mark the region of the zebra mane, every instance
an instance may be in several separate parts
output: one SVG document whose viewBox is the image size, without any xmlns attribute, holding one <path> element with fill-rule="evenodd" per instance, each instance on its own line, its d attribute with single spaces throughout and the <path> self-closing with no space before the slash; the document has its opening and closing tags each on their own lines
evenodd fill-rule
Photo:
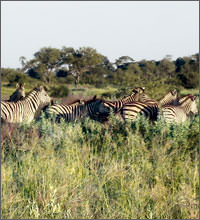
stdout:
<svg viewBox="0 0 200 220">
<path fill-rule="evenodd" d="M 180 99 L 179 98 L 180 104 L 184 106 L 185 105 L 190 101 L 194 101 L 196 98 L 197 97 L 191 94 L 189 94 L 185 96 Z"/>
<path fill-rule="evenodd" d="M 94 97 L 86 101 L 87 100 L 81 100 L 85 103 L 83 104 L 89 104 L 96 101 L 100 101 L 104 102 L 105 100 L 101 98 L 102 99 L 98 98 L 97 98 L 96 94 Z"/>
</svg>

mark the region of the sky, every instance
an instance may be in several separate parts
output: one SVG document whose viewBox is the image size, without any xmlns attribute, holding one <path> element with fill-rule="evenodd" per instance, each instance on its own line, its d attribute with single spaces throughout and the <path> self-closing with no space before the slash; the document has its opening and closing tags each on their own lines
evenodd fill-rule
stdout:
<svg viewBox="0 0 200 220">
<path fill-rule="evenodd" d="M 184 56 L 189 56 L 199 52 L 199 1 L 112 1 L 51 1 L 47 2 L 37 1 L 3 1 L 1 4 L 1 67 L 20 68 L 21 66 L 19 58 L 24 55 L 28 60 L 33 58 L 33 55 L 43 47 L 49 47 L 61 49 L 63 46 L 70 47 L 77 49 L 81 47 L 92 47 L 113 62 L 121 56 L 129 56 L 138 61 L 143 59 L 150 60 L 158 60 L 162 59 L 167 55 L 172 55 L 173 59 Z"/>
</svg>

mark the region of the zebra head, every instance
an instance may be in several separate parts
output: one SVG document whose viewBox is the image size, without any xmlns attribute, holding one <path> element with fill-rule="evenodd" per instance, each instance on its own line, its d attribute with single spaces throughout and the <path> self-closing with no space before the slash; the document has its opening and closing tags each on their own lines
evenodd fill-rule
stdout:
<svg viewBox="0 0 200 220">
<path fill-rule="evenodd" d="M 34 89 L 38 92 L 38 96 L 40 100 L 40 103 L 45 106 L 46 105 L 51 103 L 51 98 L 48 94 L 46 90 L 45 90 L 43 86 L 39 86 L 41 87 Z"/>
<path fill-rule="evenodd" d="M 25 98 L 25 90 L 24 86 L 25 84 L 20 83 L 19 85 L 17 82 L 16 87 L 16 91 L 10 96 L 9 101 L 14 102 L 16 102 Z"/>
<path fill-rule="evenodd" d="M 189 113 L 196 114 L 198 113 L 198 109 L 196 101 L 196 96 L 190 94 L 185 96 L 184 96 L 181 101 L 181 105 L 180 106 L 184 107 L 186 111 L 187 115 Z"/>
<path fill-rule="evenodd" d="M 191 110 L 190 110 L 193 114 L 197 114 L 198 113 L 198 109 L 196 101 L 196 96 L 192 96 L 190 97 L 191 101 Z"/>
<path fill-rule="evenodd" d="M 176 96 L 177 99 L 177 93 L 176 89 L 173 90 L 170 91 L 170 92 L 172 96 Z"/>
<path fill-rule="evenodd" d="M 132 90 L 132 95 L 134 95 L 134 99 L 135 101 L 139 101 L 141 95 L 144 94 L 145 90 L 145 87 L 138 87 Z"/>
<path fill-rule="evenodd" d="M 110 112 L 110 107 L 107 106 L 105 102 L 105 100 L 101 99 L 97 99 L 96 94 L 92 99 L 87 101 L 81 100 L 81 104 L 82 102 L 86 107 L 87 105 L 89 115 L 93 118 L 97 118 L 99 116 L 108 116 Z"/>
<path fill-rule="evenodd" d="M 132 92 L 141 94 L 145 92 L 145 87 L 138 87 L 134 89 L 133 88 Z"/>
</svg>

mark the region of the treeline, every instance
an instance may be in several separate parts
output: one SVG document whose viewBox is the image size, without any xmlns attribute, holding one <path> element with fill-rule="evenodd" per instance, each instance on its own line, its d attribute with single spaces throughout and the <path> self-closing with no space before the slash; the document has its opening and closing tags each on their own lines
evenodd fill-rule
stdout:
<svg viewBox="0 0 200 220">
<path fill-rule="evenodd" d="M 114 63 L 111 63 L 107 57 L 99 53 L 95 49 L 88 47 L 83 47 L 76 49 L 69 47 L 64 47 L 61 49 L 46 47 L 41 49 L 34 54 L 33 59 L 27 60 L 24 56 L 20 57 L 22 68 L 17 70 L 5 68 L 2 68 L 2 80 L 7 80 L 11 84 L 18 81 L 27 81 L 31 82 L 30 78 L 39 80 L 45 83 L 51 84 L 60 83 L 73 84 L 71 83 L 80 84 L 91 84 L 99 87 L 103 87 L 107 85 L 128 86 L 135 86 L 143 84 L 146 85 L 154 86 L 154 84 L 177 86 L 181 86 L 185 88 L 197 88 L 199 84 L 198 82 L 199 74 L 199 54 L 197 53 L 191 56 L 185 57 L 180 57 L 175 60 L 172 60 L 170 55 L 168 55 L 160 61 L 152 60 L 142 60 L 137 62 L 132 58 L 128 56 L 123 56 L 116 59 Z"/>
</svg>

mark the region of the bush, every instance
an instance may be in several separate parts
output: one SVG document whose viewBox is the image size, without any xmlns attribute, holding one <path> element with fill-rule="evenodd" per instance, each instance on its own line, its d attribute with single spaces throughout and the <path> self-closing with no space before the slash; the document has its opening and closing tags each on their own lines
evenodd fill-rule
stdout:
<svg viewBox="0 0 200 220">
<path fill-rule="evenodd" d="M 198 72 L 190 72 L 186 74 L 185 74 L 182 73 L 178 74 L 178 78 L 179 78 L 182 84 L 185 88 L 198 88 L 199 82 L 199 76 Z"/>
<path fill-rule="evenodd" d="M 69 89 L 64 85 L 60 85 L 62 86 L 55 87 L 51 87 L 51 88 L 50 91 L 51 89 L 50 96 L 53 97 L 67 97 L 69 93 Z"/>
</svg>

